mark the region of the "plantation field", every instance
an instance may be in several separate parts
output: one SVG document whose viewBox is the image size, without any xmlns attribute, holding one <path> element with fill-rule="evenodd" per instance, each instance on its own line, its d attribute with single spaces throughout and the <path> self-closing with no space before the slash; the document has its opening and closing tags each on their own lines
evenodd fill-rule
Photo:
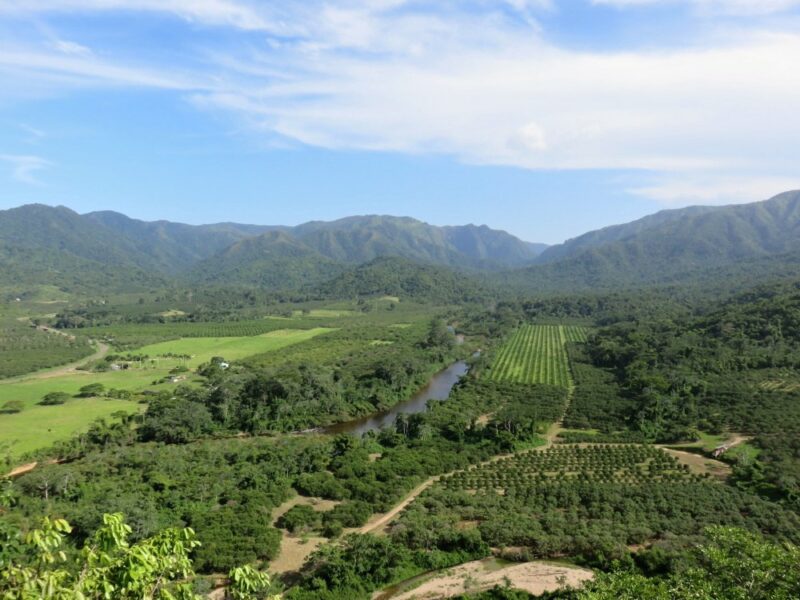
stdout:
<svg viewBox="0 0 800 600">
<path fill-rule="evenodd" d="M 573 383 L 571 378 L 565 344 L 569 342 L 581 342 L 586 340 L 586 329 L 582 327 L 555 325 L 524 325 L 517 330 L 511 338 L 500 350 L 492 366 L 491 379 L 495 381 L 507 381 L 528 384 L 541 383 L 566 387 L 572 387 Z"/>
<path fill-rule="evenodd" d="M 562 483 L 569 480 L 585 482 L 639 484 L 658 482 L 703 480 L 703 476 L 691 474 L 687 466 L 681 465 L 675 457 L 656 447 L 637 445 L 602 445 L 583 447 L 572 445 L 561 445 L 542 450 L 535 450 L 519 453 L 479 467 L 457 472 L 443 479 L 442 483 L 449 490 L 475 491 L 482 490 L 507 490 L 555 480 Z"/>
<path fill-rule="evenodd" d="M 284 348 L 313 338 L 319 335 L 333 331 L 331 328 L 318 327 L 313 329 L 303 330 L 292 330 L 284 329 L 272 331 L 261 335 L 233 337 L 195 337 L 170 341 L 149 345 L 138 349 L 136 353 L 154 357 L 167 354 L 188 355 L 192 357 L 185 363 L 192 368 L 216 356 L 220 356 L 228 360 L 235 360 Z"/>
<path fill-rule="evenodd" d="M 72 362 L 92 354 L 93 348 L 86 337 L 72 337 L 53 332 L 47 332 L 31 327 L 26 318 L 7 318 L 0 318 L 0 379 L 18 376 L 38 370 Z"/>
</svg>

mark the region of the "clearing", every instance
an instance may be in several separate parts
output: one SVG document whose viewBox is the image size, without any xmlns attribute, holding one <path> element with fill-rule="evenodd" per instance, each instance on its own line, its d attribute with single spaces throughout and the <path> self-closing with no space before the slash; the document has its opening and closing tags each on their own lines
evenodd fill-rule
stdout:
<svg viewBox="0 0 800 600">
<path fill-rule="evenodd" d="M 291 534 L 284 530 L 280 529 L 282 536 L 279 554 L 269 565 L 269 572 L 277 574 L 283 574 L 297 571 L 301 568 L 308 556 L 318 548 L 322 543 L 327 542 L 327 538 Z M 297 495 L 276 508 L 272 513 L 273 523 L 295 506 L 302 505 L 310 506 L 316 511 L 321 512 L 333 509 L 340 502 Z"/>
<path fill-rule="evenodd" d="M 373 600 L 420 600 L 446 598 L 488 590 L 495 586 L 503 586 L 508 582 L 512 588 L 524 591 L 536 596 L 548 592 L 552 592 L 568 586 L 577 587 L 584 582 L 592 579 L 594 575 L 590 570 L 571 566 L 539 561 L 515 564 L 511 564 L 495 559 L 486 559 L 466 563 L 446 570 L 440 573 L 415 578 L 373 595 Z M 421 581 L 419 585 L 412 587 Z"/>
</svg>

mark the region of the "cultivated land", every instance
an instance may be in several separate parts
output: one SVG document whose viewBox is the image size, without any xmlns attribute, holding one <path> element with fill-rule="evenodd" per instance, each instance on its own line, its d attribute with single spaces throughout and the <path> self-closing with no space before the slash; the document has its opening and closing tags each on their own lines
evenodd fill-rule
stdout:
<svg viewBox="0 0 800 600">
<path fill-rule="evenodd" d="M 492 366 L 491 378 L 496 381 L 507 381 L 528 384 L 541 383 L 566 387 L 571 387 L 572 383 L 565 346 L 567 342 L 585 342 L 585 328 L 574 326 L 550 325 L 524 325 L 519 328 L 499 351 Z"/>
</svg>

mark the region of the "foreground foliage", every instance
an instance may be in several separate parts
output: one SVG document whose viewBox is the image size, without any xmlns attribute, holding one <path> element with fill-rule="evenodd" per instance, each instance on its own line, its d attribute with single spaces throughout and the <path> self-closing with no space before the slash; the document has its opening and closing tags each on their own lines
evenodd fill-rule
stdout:
<svg viewBox="0 0 800 600">
<path fill-rule="evenodd" d="M 103 526 L 91 535 L 76 556 L 69 557 L 64 546 L 65 536 L 73 530 L 66 520 L 44 517 L 41 528 L 30 531 L 25 537 L 22 552 L 31 558 L 24 564 L 4 558 L 0 563 L 0 589 L 5 600 L 83 600 L 98 599 L 200 600 L 191 587 L 194 574 L 190 553 L 200 545 L 191 529 L 170 528 L 135 543 L 129 543 L 132 528 L 125 523 L 122 514 L 104 514 Z M 249 566 L 231 570 L 230 595 L 236 600 L 247 600 L 264 597 L 270 585 L 269 577 Z"/>
</svg>

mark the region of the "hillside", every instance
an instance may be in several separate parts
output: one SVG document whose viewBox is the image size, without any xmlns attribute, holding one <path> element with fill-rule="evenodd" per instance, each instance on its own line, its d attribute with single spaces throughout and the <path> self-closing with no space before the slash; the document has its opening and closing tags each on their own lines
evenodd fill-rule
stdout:
<svg viewBox="0 0 800 600">
<path fill-rule="evenodd" d="M 101 211 L 85 214 L 84 218 L 97 223 L 123 236 L 141 253 L 151 258 L 159 270 L 166 273 L 175 274 L 190 268 L 198 262 L 210 257 L 243 239 L 263 233 L 274 228 L 267 226 L 246 225 L 229 223 L 195 226 L 165 221 L 148 222 L 134 219 L 113 211 Z"/>
<path fill-rule="evenodd" d="M 271 231 L 255 237 L 250 237 L 236 243 L 217 254 L 195 265 L 186 275 L 189 280 L 197 283 L 256 286 L 271 289 L 296 289 L 302 286 L 319 282 L 333 277 L 344 271 L 344 266 L 323 256 L 283 231 Z"/>
<path fill-rule="evenodd" d="M 67 208 L 30 205 L 0 212 L 0 281 L 16 285 L 15 291 L 42 285 L 55 285 L 74 292 L 94 292 L 102 290 L 138 289 L 167 283 L 258 286 L 278 290 L 296 289 L 317 283 L 343 273 L 346 269 L 384 257 L 400 257 L 428 264 L 466 269 L 492 270 L 530 264 L 543 246 L 524 242 L 507 233 L 482 226 L 436 227 L 408 217 L 358 216 L 331 222 L 312 222 L 294 227 L 224 223 L 197 226 L 165 221 L 145 222 L 109 210 L 80 215 Z"/>
<path fill-rule="evenodd" d="M 56 285 L 70 291 L 107 285 L 122 287 L 140 286 L 163 283 L 149 258 L 138 251 L 128 240 L 120 238 L 106 228 L 95 225 L 68 208 L 28 205 L 0 212 L 0 284 L 14 290 L 20 290 L 29 285 Z"/>
<path fill-rule="evenodd" d="M 538 257 L 534 266 L 506 275 L 504 280 L 529 289 L 550 290 L 563 290 L 665 283 L 691 282 L 701 278 L 721 276 L 723 272 L 730 274 L 764 277 L 785 274 L 785 261 L 794 262 L 793 255 L 800 250 L 800 192 L 794 191 L 781 194 L 769 200 L 750 204 L 719 207 L 695 207 L 661 212 L 637 221 L 588 233 L 546 250 Z M 767 269 L 748 273 L 748 265 Z"/>
<path fill-rule="evenodd" d="M 538 254 L 536 248 L 503 231 L 493 230 L 485 226 L 436 227 L 409 217 L 375 216 L 356 216 L 329 222 L 311 222 L 292 228 L 291 234 L 326 257 L 343 262 L 359 264 L 384 256 L 397 256 L 436 264 L 465 268 L 490 268 L 502 265 L 510 267 L 531 263 Z"/>
<path fill-rule="evenodd" d="M 331 280 L 314 287 L 315 292 L 323 297 L 338 298 L 373 297 L 383 295 L 407 297 L 439 303 L 453 303 L 477 300 L 491 296 L 492 292 L 478 280 L 442 267 L 418 263 L 403 258 L 393 257 L 382 257 L 351 269 Z"/>
</svg>

